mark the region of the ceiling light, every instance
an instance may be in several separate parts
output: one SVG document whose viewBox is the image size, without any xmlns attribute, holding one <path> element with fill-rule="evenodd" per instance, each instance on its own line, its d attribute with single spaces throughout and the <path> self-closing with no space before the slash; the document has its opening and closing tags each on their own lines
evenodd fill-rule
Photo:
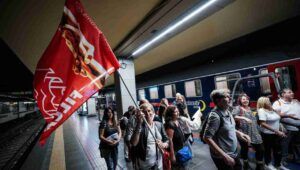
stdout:
<svg viewBox="0 0 300 170">
<path fill-rule="evenodd" d="M 175 23 L 175 24 L 171 26 L 154 38 L 145 44 L 140 47 L 132 53 L 132 56 L 136 55 L 140 53 L 144 50 L 151 45 L 156 42 L 167 34 L 169 33 L 178 27 L 182 25 L 187 21 L 194 17 L 194 16 L 198 14 L 205 9 L 217 1 L 219 0 L 211 0 L 206 3 L 202 5 L 193 11 L 188 15 L 183 18 L 179 21 Z"/>
</svg>

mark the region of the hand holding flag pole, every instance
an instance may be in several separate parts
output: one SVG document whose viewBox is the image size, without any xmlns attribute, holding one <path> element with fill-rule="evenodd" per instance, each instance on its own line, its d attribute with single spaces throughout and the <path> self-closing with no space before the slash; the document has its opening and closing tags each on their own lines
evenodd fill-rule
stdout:
<svg viewBox="0 0 300 170">
<path fill-rule="evenodd" d="M 150 133 L 156 142 L 157 145 L 156 145 L 159 149 L 161 153 L 162 153 L 166 152 L 163 150 L 164 149 L 159 146 L 161 145 L 158 145 L 157 139 L 154 134 L 150 128 L 150 126 L 144 116 L 142 116 L 143 121 L 145 122 L 146 126 L 149 130 Z M 126 89 L 129 94 L 130 97 L 134 103 L 137 109 L 138 108 L 139 108 L 138 104 L 137 104 L 128 88 L 124 80 L 123 79 L 123 78 L 119 72 L 120 71 L 116 71 L 116 72 L 119 76 Z"/>
</svg>

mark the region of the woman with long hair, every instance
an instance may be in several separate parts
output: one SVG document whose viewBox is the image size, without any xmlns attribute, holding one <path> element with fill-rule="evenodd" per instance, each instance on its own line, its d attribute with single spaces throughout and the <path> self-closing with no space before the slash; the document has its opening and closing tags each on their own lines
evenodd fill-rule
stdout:
<svg viewBox="0 0 300 170">
<path fill-rule="evenodd" d="M 158 109 L 158 116 L 160 120 L 159 121 L 163 123 L 166 121 L 164 121 L 165 111 L 166 109 L 169 105 L 169 103 L 167 99 L 166 98 L 162 98 L 160 104 L 159 108 Z"/>
<path fill-rule="evenodd" d="M 182 130 L 179 117 L 179 111 L 177 107 L 172 105 L 170 106 L 168 106 L 165 113 L 165 122 L 166 120 L 165 126 L 166 132 L 169 138 L 170 150 L 170 156 L 172 163 L 172 169 L 184 169 L 187 167 L 184 165 L 180 165 L 176 157 L 177 152 L 185 145 L 185 140 L 186 142 L 185 136 Z"/>
<path fill-rule="evenodd" d="M 280 129 L 280 117 L 273 109 L 270 101 L 269 98 L 265 97 L 260 97 L 257 102 L 257 108 L 261 129 L 261 134 L 263 141 L 265 150 L 264 154 L 264 158 L 267 169 L 282 169 L 280 170 L 288 169 L 281 165 L 282 154 L 281 156 L 281 147 L 280 143 L 282 138 L 286 136 L 284 132 Z M 272 153 L 273 153 L 274 163 L 275 167 L 271 164 Z"/>
<path fill-rule="evenodd" d="M 238 100 L 238 106 L 234 109 L 233 113 L 235 116 L 238 125 L 237 129 L 246 134 L 250 137 L 251 141 L 250 143 L 256 152 L 255 156 L 256 158 L 256 170 L 260 170 L 264 169 L 263 159 L 264 153 L 263 143 L 262 138 L 259 131 L 259 125 L 258 125 L 256 116 L 254 115 L 249 106 L 249 98 L 247 94 L 244 93 L 239 95 Z M 249 169 L 248 156 L 248 152 L 249 146 L 248 148 L 248 143 L 241 140 L 240 139 L 241 151 L 241 158 L 243 159 L 244 163 L 244 170 Z M 237 120 L 236 118 L 237 116 L 238 118 Z M 247 118 L 245 119 L 242 118 Z"/>
<path fill-rule="evenodd" d="M 190 119 L 190 116 L 188 112 L 186 101 L 184 96 L 179 93 L 177 93 L 176 96 L 175 105 L 177 106 L 178 110 L 179 110 L 180 116 L 184 116 Z"/>
<path fill-rule="evenodd" d="M 107 169 L 110 170 L 115 170 L 117 165 L 118 151 L 118 144 L 120 140 L 121 136 L 121 130 L 119 125 L 118 125 L 116 116 L 112 108 L 108 107 L 109 108 L 105 108 L 103 118 L 101 123 L 100 124 L 99 129 L 100 147 L 99 145 L 101 155 L 105 160 L 107 165 Z"/>
</svg>

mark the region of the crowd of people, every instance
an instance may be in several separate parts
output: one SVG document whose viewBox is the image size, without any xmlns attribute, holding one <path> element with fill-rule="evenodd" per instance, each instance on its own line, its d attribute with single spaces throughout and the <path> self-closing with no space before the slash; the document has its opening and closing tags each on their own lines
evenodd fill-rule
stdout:
<svg viewBox="0 0 300 170">
<path fill-rule="evenodd" d="M 300 124 L 300 103 L 294 97 L 293 90 L 286 88 L 279 93 L 279 99 L 272 104 L 269 98 L 263 96 L 258 99 L 256 108 L 250 108 L 250 100 L 247 94 L 244 93 L 240 94 L 237 100 L 237 106 L 231 106 L 230 92 L 226 89 L 218 89 L 211 92 L 210 97 L 215 106 L 206 117 L 202 118 L 202 114 L 199 107 L 198 111 L 190 116 L 184 96 L 178 93 L 176 95 L 176 100 L 170 104 L 166 98 L 161 99 L 160 106 L 156 112 L 152 105 L 145 99 L 139 101 L 139 108 L 130 105 L 128 109 L 118 123 L 115 112 L 110 108 L 105 108 L 103 119 L 99 127 L 99 137 L 101 141 L 99 147 L 101 155 L 105 160 L 109 170 L 115 170 L 117 165 L 118 148 L 118 144 L 122 136 L 124 139 L 124 155 L 129 169 L 144 170 L 168 169 L 181 170 L 188 169 L 189 162 L 193 156 L 192 147 L 194 140 L 192 131 L 198 131 L 203 142 L 209 146 L 211 157 L 217 168 L 221 170 L 241 169 L 251 169 L 248 159 L 248 153 L 250 149 L 255 152 L 256 164 L 255 168 L 258 170 L 273 170 L 277 169 L 286 170 L 286 166 L 288 162 L 293 161 L 300 164 L 300 136 L 299 132 Z"/>
</svg>

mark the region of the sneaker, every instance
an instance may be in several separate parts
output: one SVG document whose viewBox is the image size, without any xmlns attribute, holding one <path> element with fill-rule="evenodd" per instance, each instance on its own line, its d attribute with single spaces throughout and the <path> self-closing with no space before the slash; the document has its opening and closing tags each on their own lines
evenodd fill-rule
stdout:
<svg viewBox="0 0 300 170">
<path fill-rule="evenodd" d="M 282 165 L 278 167 L 275 168 L 278 170 L 290 170 L 290 169 L 285 167 Z"/>
<path fill-rule="evenodd" d="M 268 170 L 278 170 L 271 164 L 269 164 L 265 166 L 265 169 Z"/>
</svg>

